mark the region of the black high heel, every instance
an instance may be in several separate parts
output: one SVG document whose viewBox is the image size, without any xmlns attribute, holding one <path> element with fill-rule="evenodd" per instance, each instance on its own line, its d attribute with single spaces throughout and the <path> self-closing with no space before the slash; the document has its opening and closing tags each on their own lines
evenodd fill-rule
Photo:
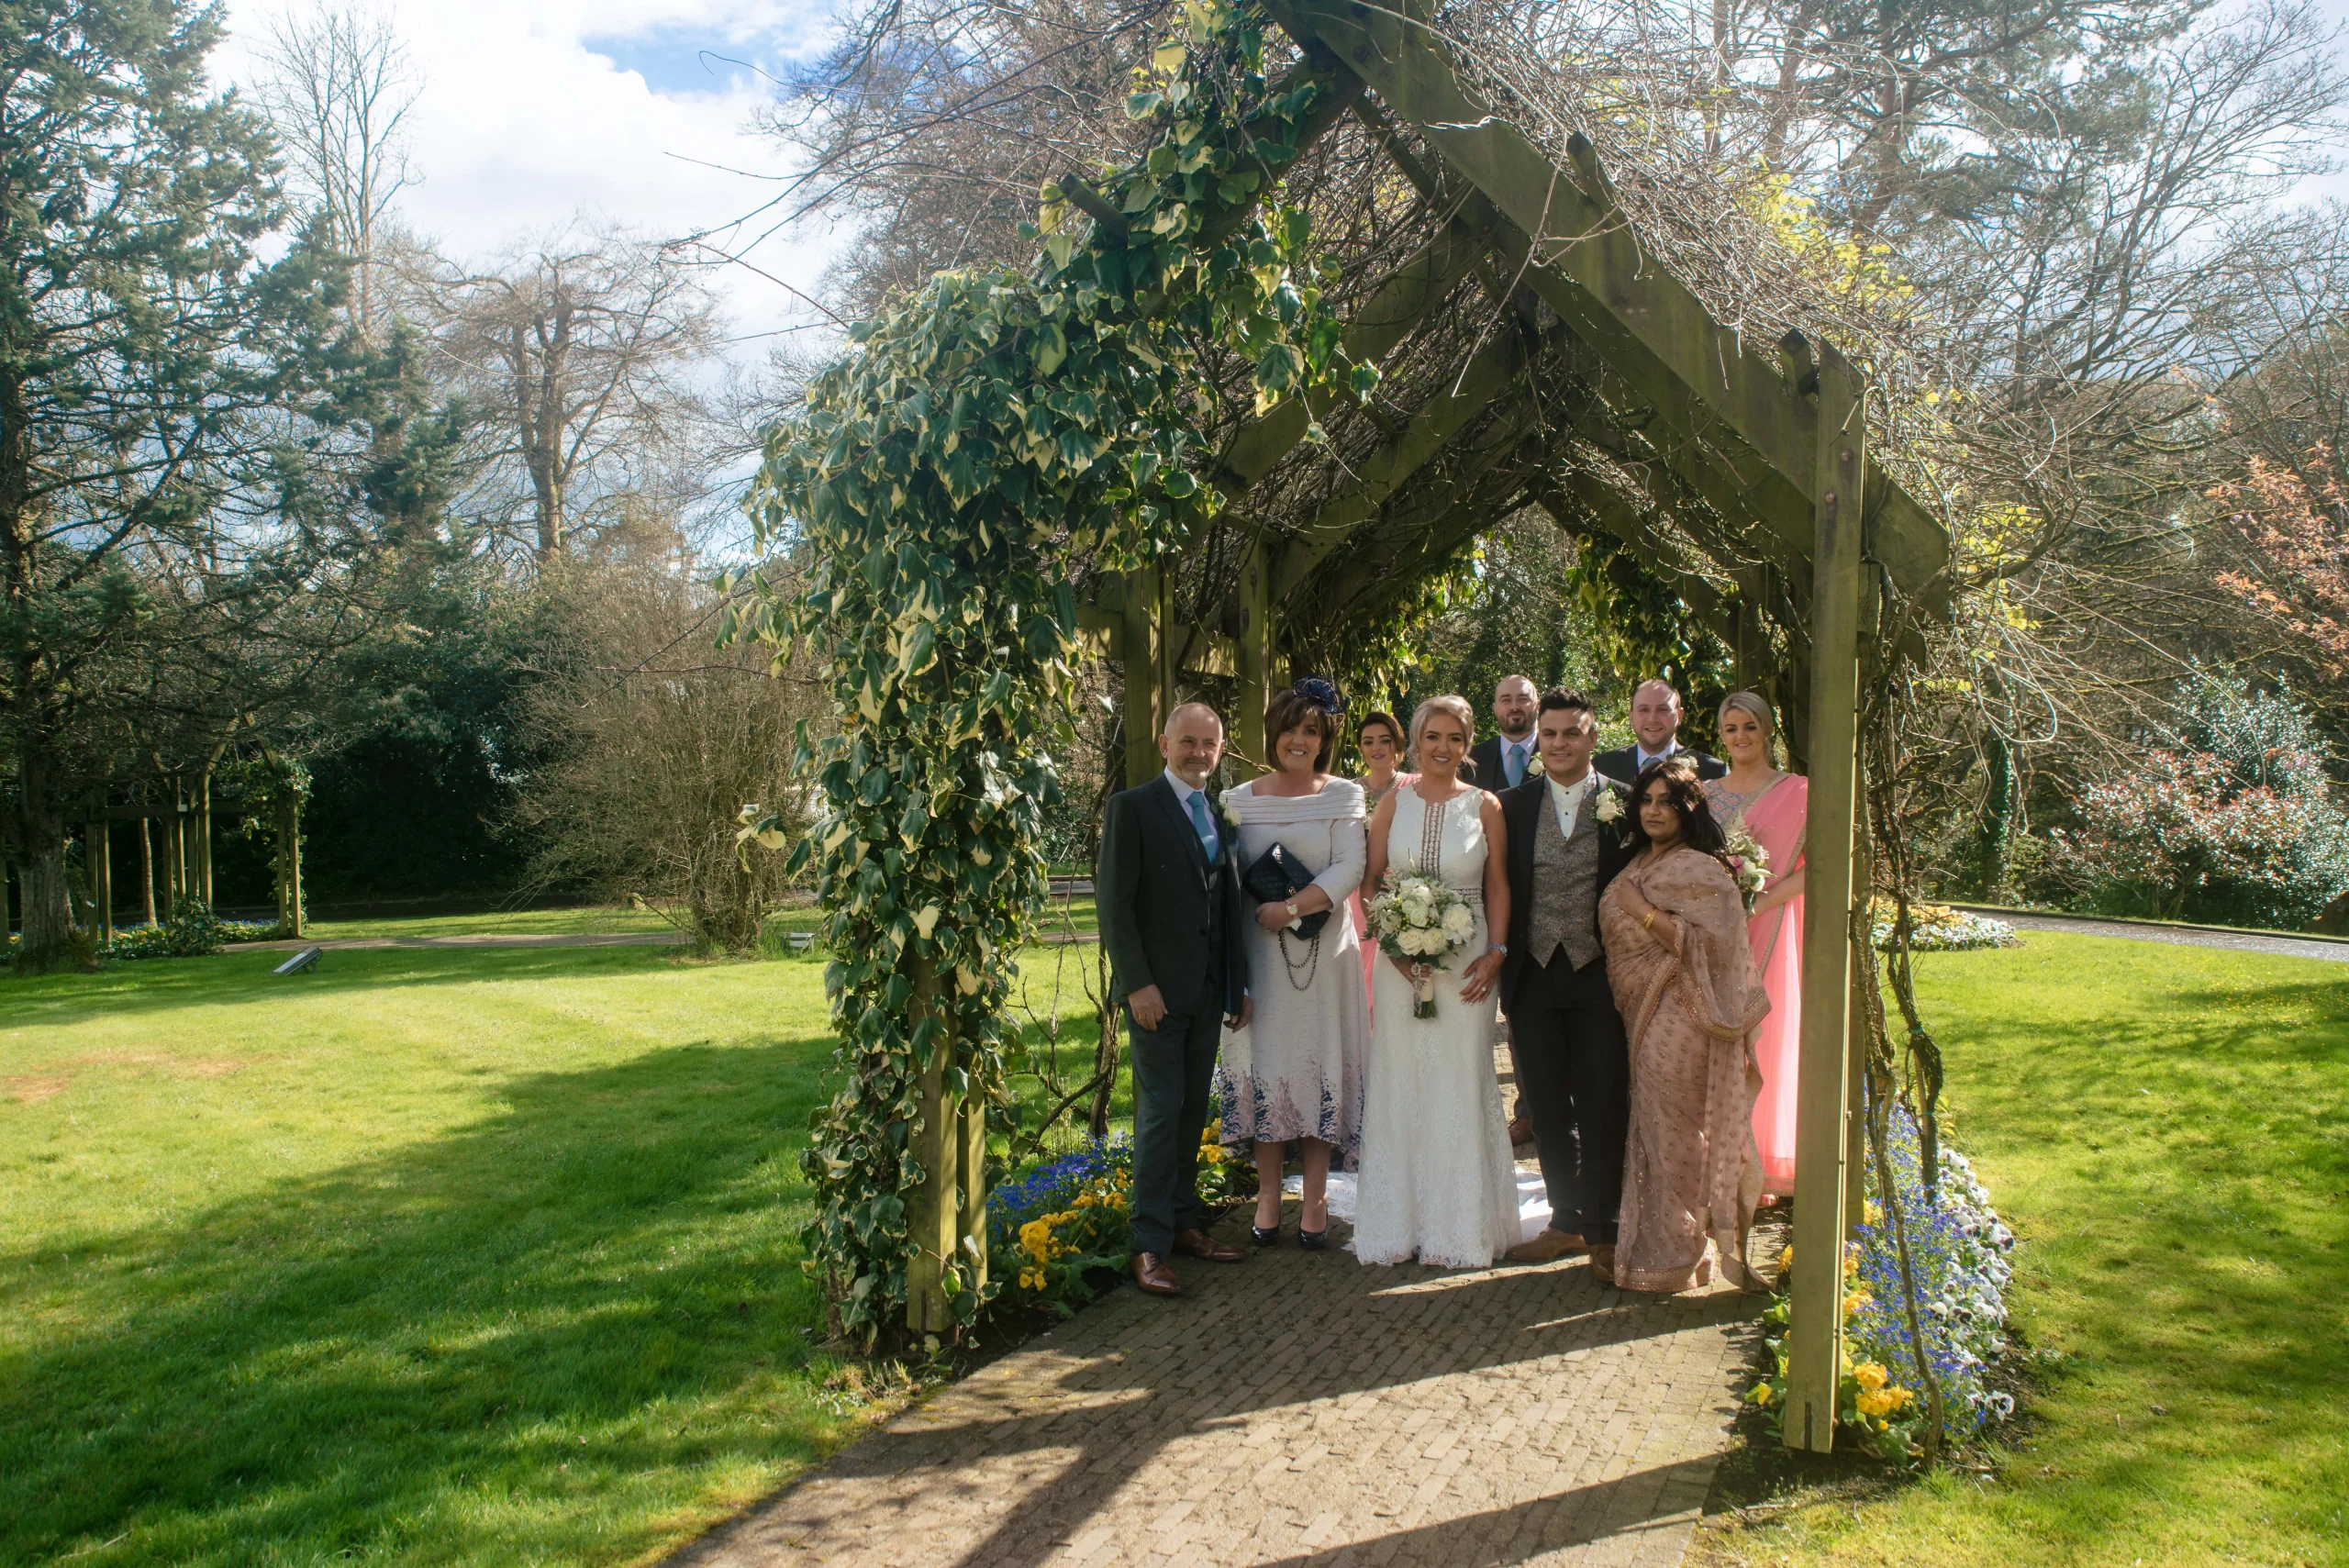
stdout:
<svg viewBox="0 0 2349 1568">
<path fill-rule="evenodd" d="M 1321 1230 L 1307 1230 L 1300 1225 L 1297 1237 L 1301 1249 L 1310 1251 L 1322 1250 L 1327 1242 L 1327 1223 Z"/>
<path fill-rule="evenodd" d="M 1281 1234 L 1279 1225 L 1267 1229 L 1257 1227 L 1252 1223 L 1250 1228 L 1252 1242 L 1259 1247 L 1270 1247 L 1277 1244 Z"/>
</svg>

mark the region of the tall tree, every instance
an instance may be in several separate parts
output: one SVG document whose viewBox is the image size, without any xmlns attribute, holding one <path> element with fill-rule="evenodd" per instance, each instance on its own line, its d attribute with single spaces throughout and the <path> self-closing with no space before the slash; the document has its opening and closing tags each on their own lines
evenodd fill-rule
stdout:
<svg viewBox="0 0 2349 1568">
<path fill-rule="evenodd" d="M 697 268 L 659 244 L 617 229 L 565 234 L 478 273 L 450 270 L 439 282 L 445 323 L 439 343 L 480 415 L 484 474 L 508 490 L 472 498 L 484 523 L 524 529 L 540 561 L 561 554 L 572 531 L 616 523 L 623 510 L 649 500 L 655 511 L 674 512 L 691 503 L 703 466 L 697 439 L 710 418 L 698 377 L 720 337 L 717 308 Z"/>
<path fill-rule="evenodd" d="M 191 651 L 190 680 L 217 689 L 219 649 L 253 632 L 314 582 L 332 545 L 273 506 L 300 462 L 295 410 L 344 359 L 331 311 L 342 272 L 311 231 L 267 263 L 285 221 L 267 124 L 232 96 L 209 93 L 203 65 L 221 29 L 218 10 L 178 0 L 21 0 L 0 7 L 0 742 L 15 773 L 6 808 L 6 838 L 22 871 L 22 963 L 52 962 L 72 940 L 61 835 L 98 747 L 152 685 L 153 659 Z"/>
<path fill-rule="evenodd" d="M 268 70 L 257 94 L 274 123 L 296 191 L 322 217 L 328 242 L 353 260 L 354 274 L 349 310 L 369 339 L 387 328 L 392 279 L 379 275 L 395 239 L 393 212 L 398 194 L 416 178 L 408 159 L 407 121 L 422 85 L 388 17 L 353 0 L 312 10 L 291 9 L 274 21 L 260 53 Z"/>
</svg>

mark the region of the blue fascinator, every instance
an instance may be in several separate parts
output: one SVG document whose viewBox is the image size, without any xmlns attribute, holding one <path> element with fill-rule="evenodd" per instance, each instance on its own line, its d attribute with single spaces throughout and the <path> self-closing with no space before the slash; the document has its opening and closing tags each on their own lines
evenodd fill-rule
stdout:
<svg viewBox="0 0 2349 1568">
<path fill-rule="evenodd" d="M 1317 675 L 1308 675 L 1293 683 L 1292 691 L 1311 706 L 1330 716 L 1342 715 L 1345 711 L 1344 700 L 1333 684 L 1327 679 Z"/>
</svg>

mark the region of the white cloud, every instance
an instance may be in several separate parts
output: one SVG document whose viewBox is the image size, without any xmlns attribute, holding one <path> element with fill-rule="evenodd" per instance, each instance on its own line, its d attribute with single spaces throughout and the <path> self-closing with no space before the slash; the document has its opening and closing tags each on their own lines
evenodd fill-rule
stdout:
<svg viewBox="0 0 2349 1568">
<path fill-rule="evenodd" d="M 719 56 L 771 70 L 822 47 L 829 12 L 809 0 L 586 0 L 560 7 L 529 0 L 407 0 L 389 14 L 425 85 L 412 116 L 412 161 L 423 179 L 401 196 L 405 220 L 460 256 L 478 256 L 562 226 L 583 212 L 669 237 L 719 226 L 768 200 L 785 161 L 781 150 L 747 131 L 752 112 L 773 94 L 772 83 Z M 785 290 L 745 269 L 729 268 L 723 285 L 736 331 L 747 336 L 809 319 L 811 313 Z M 821 229 L 772 237 L 749 260 L 799 289 L 812 289 L 833 243 Z M 228 41 L 214 62 L 220 78 L 244 80 L 282 0 L 230 0 Z"/>
</svg>

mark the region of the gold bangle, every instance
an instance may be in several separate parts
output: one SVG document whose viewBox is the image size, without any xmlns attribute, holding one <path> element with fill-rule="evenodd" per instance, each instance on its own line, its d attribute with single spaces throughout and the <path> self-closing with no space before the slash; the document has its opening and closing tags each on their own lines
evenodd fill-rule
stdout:
<svg viewBox="0 0 2349 1568">
<path fill-rule="evenodd" d="M 1642 930 L 1652 930 L 1653 923 L 1658 911 L 1653 906 L 1642 922 Z"/>
</svg>

